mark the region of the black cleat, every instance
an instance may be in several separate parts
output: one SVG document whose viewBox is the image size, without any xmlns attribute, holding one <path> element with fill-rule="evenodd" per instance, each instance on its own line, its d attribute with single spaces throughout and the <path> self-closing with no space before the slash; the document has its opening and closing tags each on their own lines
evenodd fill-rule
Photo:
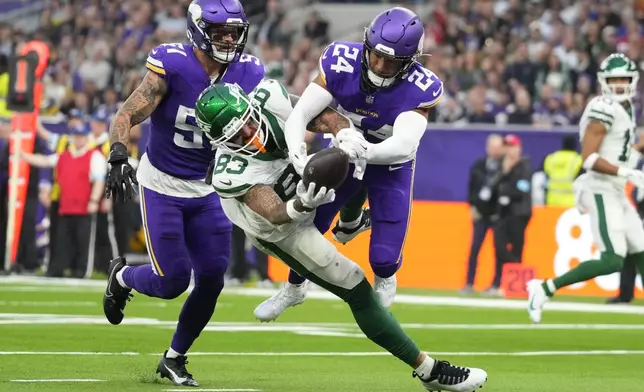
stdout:
<svg viewBox="0 0 644 392">
<path fill-rule="evenodd" d="M 412 372 L 413 377 L 418 377 L 423 387 L 428 391 L 470 392 L 473 392 L 482 387 L 487 380 L 487 373 L 481 369 L 455 366 L 446 361 L 435 360 L 435 363 L 431 372 L 428 377 L 423 377 L 415 372 Z"/>
<path fill-rule="evenodd" d="M 124 308 L 133 295 L 131 293 L 131 289 L 122 287 L 116 278 L 116 274 L 127 265 L 125 257 L 118 257 L 111 261 L 108 271 L 108 280 L 106 290 L 103 299 L 103 307 L 104 313 L 109 322 L 114 325 L 117 325 L 121 323 L 124 317 Z"/>
<path fill-rule="evenodd" d="M 166 350 L 158 365 L 156 372 L 158 374 L 163 378 L 167 378 L 174 384 L 177 386 L 186 386 L 197 387 L 200 385 L 187 370 L 185 365 L 188 363 L 186 356 L 181 356 L 174 358 L 166 358 L 167 350 Z"/>
<path fill-rule="evenodd" d="M 332 232 L 334 239 L 338 242 L 345 244 L 352 240 L 359 234 L 363 232 L 371 229 L 371 222 L 370 209 L 369 207 L 365 207 L 362 214 L 360 223 L 357 227 L 350 229 L 340 227 L 339 220 L 333 228 Z"/>
</svg>

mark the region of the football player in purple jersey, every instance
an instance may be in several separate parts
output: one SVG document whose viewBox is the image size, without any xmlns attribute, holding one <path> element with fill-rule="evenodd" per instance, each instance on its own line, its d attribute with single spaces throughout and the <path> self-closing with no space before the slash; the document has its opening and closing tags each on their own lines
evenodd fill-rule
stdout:
<svg viewBox="0 0 644 392">
<path fill-rule="evenodd" d="M 356 162 L 367 162 L 362 181 L 352 177 L 338 190 L 335 202 L 318 210 L 315 223 L 323 233 L 330 225 L 339 208 L 366 188 L 370 205 L 371 235 L 369 253 L 370 263 L 375 276 L 374 287 L 384 306 L 389 307 L 393 301 L 396 290 L 395 274 L 402 264 L 402 252 L 410 215 L 415 154 L 427 126 L 429 109 L 438 103 L 443 93 L 443 83 L 435 74 L 416 61 L 422 54 L 424 27 L 417 15 L 405 8 L 395 7 L 378 15 L 365 31 L 363 42 L 335 42 L 327 47 L 320 59 L 318 75 L 302 94 L 286 124 L 286 134 L 291 160 L 296 168 L 302 169 L 306 161 L 301 145 L 303 140 L 305 125 L 335 99 L 339 111 L 351 119 L 354 128 L 341 131 L 334 140 L 335 144 L 350 154 Z M 261 320 L 275 319 L 286 307 L 304 301 L 306 285 L 303 279 L 292 271 L 284 291 L 260 305 L 255 314 Z M 353 222 L 343 222 L 342 215 L 339 226 L 362 225 L 360 216 Z"/>
<path fill-rule="evenodd" d="M 186 353 L 211 318 L 224 283 L 224 276 L 229 263 L 232 225 L 223 212 L 214 188 L 204 182 L 213 153 L 211 146 L 196 123 L 194 109 L 199 94 L 213 82 L 237 83 L 248 94 L 264 77 L 264 68 L 258 59 L 243 52 L 247 40 L 249 24 L 239 0 L 194 0 L 189 6 L 187 18 L 187 33 L 190 43 L 162 44 L 151 50 L 146 62 L 147 72 L 141 84 L 122 105 L 111 124 L 110 133 L 111 148 L 108 161 L 111 165 L 106 187 L 106 195 L 120 202 L 132 197 L 136 190 L 139 195 L 147 248 L 152 263 L 140 266 L 128 266 L 124 257 L 111 261 L 107 286 L 103 300 L 104 313 L 111 324 L 119 324 L 124 316 L 123 312 L 132 290 L 152 297 L 174 299 L 186 291 L 194 274 L 194 287 L 183 306 L 171 344 L 158 365 L 157 372 L 177 385 L 199 386 L 186 368 Z M 151 117 L 151 130 L 147 146 L 136 173 L 128 163 L 127 145 L 131 127 L 142 122 Z"/>
</svg>

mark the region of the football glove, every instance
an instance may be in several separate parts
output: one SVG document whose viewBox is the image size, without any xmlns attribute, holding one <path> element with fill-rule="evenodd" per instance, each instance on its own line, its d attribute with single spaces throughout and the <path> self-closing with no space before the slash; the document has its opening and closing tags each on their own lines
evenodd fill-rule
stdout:
<svg viewBox="0 0 644 392">
<path fill-rule="evenodd" d="M 365 160 L 367 153 L 369 143 L 366 140 L 362 134 L 354 129 L 349 128 L 345 128 L 336 133 L 336 143 L 339 148 L 349 155 L 350 162 L 355 162 L 358 160 Z"/>
<path fill-rule="evenodd" d="M 628 168 L 620 167 L 618 171 L 618 176 L 624 177 L 636 187 L 644 190 L 644 173 L 640 170 L 632 169 Z"/>
<path fill-rule="evenodd" d="M 105 196 L 109 198 L 113 197 L 115 203 L 123 203 L 131 198 L 135 194 L 138 183 L 136 179 L 136 172 L 129 163 L 127 149 L 123 143 L 116 142 L 110 146 L 110 152 L 108 162 L 111 166 L 107 178 L 106 183 Z"/>
<path fill-rule="evenodd" d="M 316 185 L 314 182 L 310 182 L 308 187 L 304 185 L 304 181 L 300 180 L 297 186 L 297 196 L 301 201 L 303 206 L 308 209 L 314 209 L 321 205 L 333 202 L 335 199 L 335 190 L 330 188 L 328 191 L 326 187 L 321 187 L 317 192 L 315 191 Z"/>
<path fill-rule="evenodd" d="M 298 175 L 302 176 L 306 165 L 308 161 L 307 145 L 304 141 L 300 147 L 299 151 L 289 151 L 289 159 Z"/>
</svg>

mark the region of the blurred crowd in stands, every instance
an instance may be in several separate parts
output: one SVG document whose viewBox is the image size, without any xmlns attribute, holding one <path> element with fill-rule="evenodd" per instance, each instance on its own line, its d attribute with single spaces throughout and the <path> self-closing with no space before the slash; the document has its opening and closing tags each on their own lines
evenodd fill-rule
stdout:
<svg viewBox="0 0 644 392">
<path fill-rule="evenodd" d="M 430 4 L 433 8 L 429 15 L 421 15 L 426 26 L 424 51 L 431 55 L 420 59 L 446 82 L 446 93 L 434 120 L 447 123 L 532 124 L 543 127 L 574 124 L 579 117 L 587 100 L 596 90 L 596 70 L 603 57 L 614 51 L 624 52 L 639 64 L 643 64 L 644 1 L 640 0 L 500 0 L 435 0 L 405 2 L 411 7 Z M 189 0 L 50 0 L 41 16 L 41 27 L 34 36 L 52 44 L 52 59 L 46 82 L 45 115 L 76 108 L 91 113 L 103 103 L 113 110 L 135 87 L 145 72 L 144 61 L 150 49 L 162 42 L 185 41 L 185 17 Z M 296 31 L 288 17 L 288 10 L 307 1 L 297 0 L 248 0 L 243 2 L 254 29 L 247 48 L 265 63 L 269 76 L 281 79 L 295 95 L 301 93 L 316 71 L 318 58 L 329 40 L 329 23 L 314 12 L 309 15 L 302 31 Z M 0 58 L 11 54 L 17 45 L 29 38 L 18 26 L 3 25 L 0 29 Z M 379 2 L 362 0 L 357 3 Z"/>
</svg>

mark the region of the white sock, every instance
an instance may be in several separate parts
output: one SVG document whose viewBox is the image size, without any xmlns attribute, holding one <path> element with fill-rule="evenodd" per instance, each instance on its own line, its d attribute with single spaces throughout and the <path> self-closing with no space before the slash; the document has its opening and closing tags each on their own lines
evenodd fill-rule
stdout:
<svg viewBox="0 0 644 392">
<path fill-rule="evenodd" d="M 127 289 L 131 288 L 127 286 L 124 282 L 123 277 L 123 272 L 130 266 L 126 266 L 121 269 L 121 270 L 117 272 L 116 277 L 117 280 L 120 286 Z"/>
<path fill-rule="evenodd" d="M 167 358 L 176 358 L 180 356 L 182 356 L 185 354 L 182 354 L 176 351 L 171 348 L 170 347 L 165 356 Z"/>
<path fill-rule="evenodd" d="M 362 213 L 358 218 L 354 220 L 349 222 L 345 222 L 341 220 L 339 220 L 339 226 L 342 228 L 352 229 L 357 228 L 360 224 L 362 220 Z"/>
<path fill-rule="evenodd" d="M 427 355 L 425 359 L 418 368 L 417 368 L 413 371 L 423 380 L 427 380 L 430 376 L 430 375 L 436 361 Z"/>
<path fill-rule="evenodd" d="M 548 279 L 546 282 L 546 284 L 551 293 L 554 294 L 557 290 L 554 283 L 552 279 Z"/>
</svg>

